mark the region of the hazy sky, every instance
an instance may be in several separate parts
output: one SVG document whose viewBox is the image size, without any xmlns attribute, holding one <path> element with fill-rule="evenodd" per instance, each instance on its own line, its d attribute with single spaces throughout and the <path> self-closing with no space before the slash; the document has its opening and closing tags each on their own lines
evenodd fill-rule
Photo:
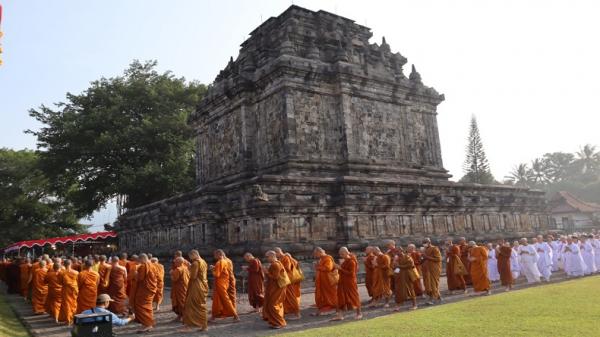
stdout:
<svg viewBox="0 0 600 337">
<path fill-rule="evenodd" d="M 209 84 L 232 56 L 236 57 L 240 45 L 254 28 L 269 17 L 278 15 L 293 3 L 315 11 L 321 9 L 347 17 L 371 28 L 374 34 L 372 42 L 380 42 L 383 35 L 394 52 L 398 51 L 408 58 L 407 70 L 414 63 L 426 84 L 445 94 L 447 100 L 438 107 L 438 120 L 445 166 L 456 179 L 461 177 L 469 118 L 474 113 L 477 117 L 485 148 L 495 177 L 500 180 L 517 164 L 551 151 L 575 151 L 585 143 L 600 144 L 598 97 L 600 90 L 600 1 L 426 1 L 299 1 L 180 1 L 118 0 L 84 1 L 0 0 L 5 10 L 1 27 L 5 34 L 2 40 L 4 65 L 0 67 L 0 147 L 35 148 L 35 138 L 22 132 L 40 127 L 26 112 L 30 108 L 65 100 L 65 92 L 80 93 L 94 79 L 119 75 L 133 59 L 157 59 L 161 70 L 171 70 L 177 75 Z M 98 224 L 112 221 L 115 215 L 114 207 L 95 215 L 91 222 Z"/>
</svg>

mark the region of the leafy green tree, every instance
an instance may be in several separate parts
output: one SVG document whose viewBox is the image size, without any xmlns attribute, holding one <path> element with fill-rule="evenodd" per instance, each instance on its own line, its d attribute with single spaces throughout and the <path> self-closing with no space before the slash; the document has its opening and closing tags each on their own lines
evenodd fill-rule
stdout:
<svg viewBox="0 0 600 337">
<path fill-rule="evenodd" d="M 505 182 L 512 185 L 520 186 L 525 187 L 529 187 L 532 181 L 531 176 L 531 171 L 527 164 L 522 163 L 513 168 L 509 175 L 505 177 Z"/>
<path fill-rule="evenodd" d="M 66 235 L 85 232 L 86 226 L 78 224 L 78 217 L 72 204 L 56 195 L 53 191 L 48 179 L 40 169 L 39 164 L 39 159 L 35 152 L 28 150 L 17 151 L 8 149 L 0 149 L 0 247 L 19 241 Z"/>
<path fill-rule="evenodd" d="M 156 69 L 157 62 L 153 61 L 142 63 L 135 60 L 121 76 L 93 81 L 88 89 L 78 95 L 67 93 L 67 101 L 57 104 L 55 110 L 45 106 L 30 110 L 30 115 L 44 125 L 40 130 L 32 133 L 38 137 L 38 147 L 42 168 L 61 193 L 78 206 L 79 216 L 88 215 L 114 198 L 118 198 L 124 208 L 131 208 L 159 200 L 190 189 L 194 187 L 194 147 L 191 128 L 187 124 L 188 117 L 203 97 L 207 87 L 195 82 L 188 82 L 183 78 L 176 78 L 171 72 L 159 73 Z"/>
<path fill-rule="evenodd" d="M 552 153 L 548 153 L 544 154 L 543 159 L 546 164 L 546 172 L 547 178 L 550 183 L 556 183 L 568 178 L 571 172 L 570 171 L 572 168 L 574 159 L 574 155 L 570 153 L 556 152 Z"/>
<path fill-rule="evenodd" d="M 540 186 L 544 185 L 549 182 L 548 173 L 548 168 L 547 163 L 542 159 L 538 158 L 533 160 L 531 164 L 530 175 L 531 180 L 535 186 Z"/>
<path fill-rule="evenodd" d="M 463 167 L 465 174 L 460 181 L 465 182 L 484 184 L 494 184 L 496 182 L 490 170 L 489 165 L 483 146 L 477 123 L 475 116 L 472 116 L 470 124 L 470 128 L 467 147 L 466 150 L 466 159 Z"/>
</svg>

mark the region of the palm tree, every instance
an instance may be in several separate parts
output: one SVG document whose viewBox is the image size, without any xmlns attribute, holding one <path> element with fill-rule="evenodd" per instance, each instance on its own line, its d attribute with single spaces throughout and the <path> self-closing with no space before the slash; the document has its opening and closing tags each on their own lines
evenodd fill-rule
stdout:
<svg viewBox="0 0 600 337">
<path fill-rule="evenodd" d="M 505 179 L 512 184 L 519 186 L 528 187 L 531 183 L 531 171 L 526 163 L 522 163 L 513 168 L 513 169 Z"/>
<path fill-rule="evenodd" d="M 546 153 L 543 157 L 547 170 L 547 176 L 550 182 L 556 183 L 568 178 L 573 167 L 574 155 L 570 153 L 555 152 L 553 153 Z"/>
<path fill-rule="evenodd" d="M 539 158 L 532 161 L 531 165 L 531 169 L 529 172 L 529 178 L 534 184 L 543 185 L 549 182 L 548 173 L 548 167 L 546 162 L 542 159 Z"/>
<path fill-rule="evenodd" d="M 591 173 L 598 169 L 600 166 L 600 152 L 596 152 L 596 147 L 589 144 L 587 144 L 576 153 L 577 157 L 576 162 L 580 168 L 582 174 Z"/>
</svg>

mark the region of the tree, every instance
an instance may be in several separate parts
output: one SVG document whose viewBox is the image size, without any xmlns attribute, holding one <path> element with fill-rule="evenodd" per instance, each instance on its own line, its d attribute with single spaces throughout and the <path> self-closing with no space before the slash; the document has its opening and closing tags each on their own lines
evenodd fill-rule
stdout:
<svg viewBox="0 0 600 337">
<path fill-rule="evenodd" d="M 569 176 L 572 166 L 574 159 L 574 155 L 570 153 L 555 152 L 553 153 L 548 153 L 544 154 L 543 159 L 546 164 L 547 170 L 546 169 L 547 179 L 552 183 L 556 183 L 561 181 L 565 179 Z"/>
<path fill-rule="evenodd" d="M 93 81 L 89 88 L 79 95 L 67 93 L 67 102 L 58 103 L 55 110 L 43 105 L 37 109 L 31 109 L 29 114 L 44 125 L 38 132 L 31 132 L 38 137 L 38 150 L 43 170 L 55 184 L 57 189 L 77 206 L 81 216 L 88 215 L 118 196 L 124 208 L 131 208 L 159 200 L 190 189 L 194 186 L 194 148 L 191 129 L 187 124 L 188 117 L 203 97 L 206 87 L 195 82 L 188 82 L 183 78 L 177 78 L 169 72 L 157 73 L 155 61 L 143 63 L 135 60 L 121 76 Z"/>
<path fill-rule="evenodd" d="M 467 147 L 466 150 L 466 159 L 463 167 L 465 174 L 460 181 L 465 182 L 484 184 L 494 184 L 496 182 L 490 170 L 488 161 L 486 157 L 475 116 L 472 116 L 470 124 L 470 128 Z"/>
<path fill-rule="evenodd" d="M 589 144 L 587 144 L 579 150 L 576 154 L 577 157 L 574 163 L 579 170 L 581 175 L 584 180 L 594 180 L 597 176 L 598 171 L 600 171 L 600 152 L 596 152 L 596 147 Z"/>
<path fill-rule="evenodd" d="M 66 235 L 85 232 L 86 227 L 79 224 L 73 205 L 58 196 L 53 192 L 48 179 L 39 168 L 39 159 L 35 152 L 28 150 L 22 150 L 18 151 L 6 149 L 0 149 L 0 247 L 19 241 Z"/>
<path fill-rule="evenodd" d="M 513 168 L 509 175 L 505 177 L 506 182 L 511 183 L 509 184 L 525 187 L 529 187 L 531 183 L 531 171 L 526 163 L 522 163 Z"/>
<path fill-rule="evenodd" d="M 530 174 L 530 178 L 533 184 L 538 186 L 545 185 L 549 181 L 548 176 L 548 170 L 547 163 L 543 159 L 537 158 L 532 161 L 531 165 Z"/>
</svg>

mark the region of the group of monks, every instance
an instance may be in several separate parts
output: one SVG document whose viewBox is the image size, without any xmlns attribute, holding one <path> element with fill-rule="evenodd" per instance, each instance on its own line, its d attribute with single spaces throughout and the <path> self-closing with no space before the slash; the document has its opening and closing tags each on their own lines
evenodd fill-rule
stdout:
<svg viewBox="0 0 600 337">
<path fill-rule="evenodd" d="M 534 237 L 530 244 L 526 238 L 512 244 L 503 240 L 492 243 L 480 244 L 461 238 L 456 242 L 448 238 L 442 247 L 435 246 L 430 239 L 424 239 L 419 249 L 413 243 L 402 249 L 392 240 L 385 241 L 383 250 L 377 246 L 368 246 L 364 253 L 365 286 L 369 296 L 368 307 L 389 306 L 391 300 L 396 304 L 393 310 L 398 311 L 408 301 L 410 310 L 417 309 L 417 297 L 426 297 L 429 305 L 441 302 L 440 283 L 444 261 L 448 293 L 467 293 L 467 286 L 473 286 L 474 295 L 490 293 L 492 283 L 498 281 L 510 291 L 518 275 L 524 275 L 528 282 L 549 281 L 552 272 L 563 268 L 568 276 L 580 276 L 598 272 L 600 265 L 600 236 L 582 234 L 555 238 L 551 235 Z M 112 300 L 109 310 L 118 315 L 134 318 L 141 326 L 138 332 L 148 332 L 155 326 L 154 312 L 159 311 L 163 300 L 165 273 L 165 267 L 149 254 L 132 255 L 123 254 L 119 257 L 91 256 L 84 258 L 51 258 L 44 254 L 32 263 L 28 258 L 4 259 L 0 265 L 0 279 L 6 283 L 9 293 L 17 293 L 30 301 L 35 314 L 48 314 L 58 323 L 73 324 L 74 315 L 95 307 L 98 294 L 108 294 Z M 181 251 L 175 252 L 169 273 L 171 281 L 171 305 L 177 321 L 182 323 L 182 332 L 207 330 L 209 322 L 230 318 L 235 322 L 239 322 L 234 264 L 221 249 L 213 252 L 214 265 L 208 265 L 196 249 L 188 253 L 186 260 Z M 286 327 L 286 320 L 300 319 L 301 283 L 304 279 L 302 269 L 292 255 L 276 247 L 265 254 L 268 267 L 250 253 L 244 254 L 248 301 L 253 308 L 274 330 Z M 358 288 L 359 259 L 345 247 L 339 249 L 336 259 L 318 246 L 314 251 L 315 312 L 310 315 L 317 316 L 335 313 L 331 320 L 343 320 L 345 312 L 353 310 L 355 319 L 362 319 L 361 304 Z M 212 274 L 212 305 L 209 318 L 207 304 L 209 293 L 208 272 Z"/>
</svg>

